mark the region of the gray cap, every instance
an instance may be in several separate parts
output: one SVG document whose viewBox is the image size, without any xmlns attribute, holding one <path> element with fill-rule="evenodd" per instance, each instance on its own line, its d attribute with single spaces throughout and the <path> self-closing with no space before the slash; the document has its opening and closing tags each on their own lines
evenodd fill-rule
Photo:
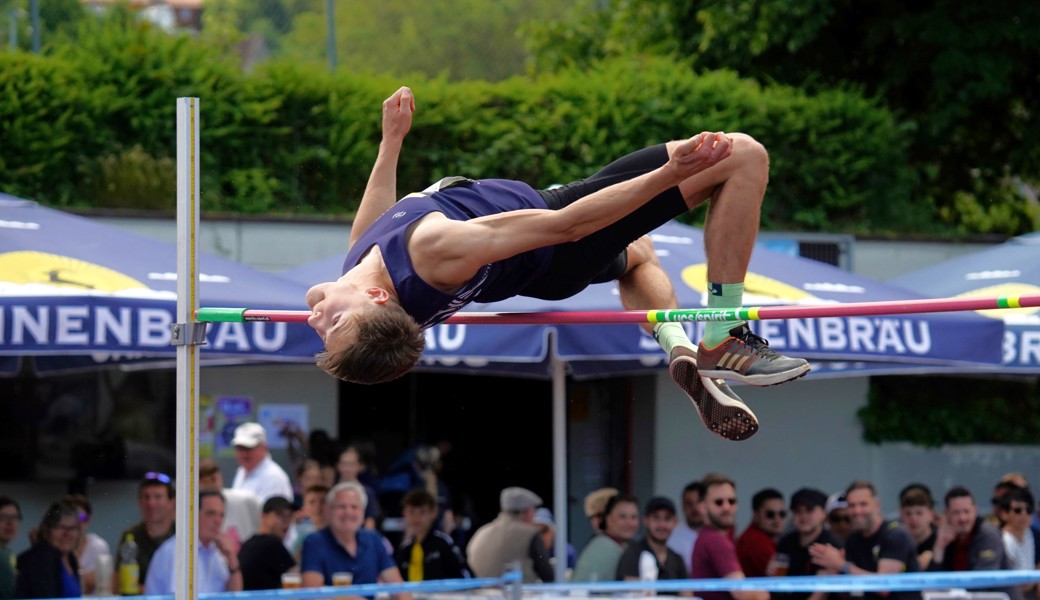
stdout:
<svg viewBox="0 0 1040 600">
<path fill-rule="evenodd" d="M 542 499 L 538 496 L 529 490 L 521 487 L 509 487 L 502 490 L 500 497 L 500 509 L 505 512 L 521 512 L 531 508 L 536 508 L 542 504 Z"/>
</svg>

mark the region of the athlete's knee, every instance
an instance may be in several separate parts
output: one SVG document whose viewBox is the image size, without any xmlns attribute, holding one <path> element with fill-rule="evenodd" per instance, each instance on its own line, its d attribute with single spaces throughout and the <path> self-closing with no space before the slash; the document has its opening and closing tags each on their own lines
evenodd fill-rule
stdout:
<svg viewBox="0 0 1040 600">
<path fill-rule="evenodd" d="M 728 160 L 734 160 L 746 176 L 755 176 L 760 177 L 766 182 L 768 181 L 769 165 L 769 156 L 766 147 L 754 138 L 744 133 L 728 133 L 733 142 L 732 154 Z"/>
</svg>

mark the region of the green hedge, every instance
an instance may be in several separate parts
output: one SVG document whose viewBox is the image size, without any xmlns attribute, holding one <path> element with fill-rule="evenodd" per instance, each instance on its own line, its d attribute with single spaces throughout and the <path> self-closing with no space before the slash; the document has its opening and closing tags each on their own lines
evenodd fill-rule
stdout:
<svg viewBox="0 0 1040 600">
<path fill-rule="evenodd" d="M 771 184 L 763 217 L 765 227 L 838 231 L 896 231 L 930 219 L 931 207 L 910 203 L 905 139 L 891 114 L 856 91 L 834 91 L 812 96 L 788 87 L 763 87 L 726 72 L 695 73 L 668 59 L 623 59 L 591 72 L 574 72 L 488 83 L 409 78 L 407 82 L 340 72 L 334 76 L 319 66 L 271 62 L 247 74 L 202 41 L 156 33 L 126 20 L 112 19 L 94 33 L 80 33 L 77 47 L 43 58 L 21 53 L 0 53 L 0 190 L 60 206 L 174 207 L 173 175 L 164 176 L 174 156 L 175 97 L 201 97 L 204 210 L 249 213 L 347 214 L 355 210 L 379 142 L 380 102 L 403 82 L 416 92 L 418 111 L 401 163 L 399 190 L 415 190 L 444 175 L 519 178 L 538 186 L 577 179 L 616 157 L 647 145 L 707 130 L 744 131 L 763 141 L 772 154 Z"/>
<path fill-rule="evenodd" d="M 948 444 L 988 443 L 1036 445 L 1040 439 L 1040 385 L 1033 379 L 1001 379 L 932 376 L 928 377 L 872 377 L 868 404 L 857 413 L 864 427 L 864 439 L 869 442 L 908 441 L 919 446 L 936 447 Z"/>
</svg>

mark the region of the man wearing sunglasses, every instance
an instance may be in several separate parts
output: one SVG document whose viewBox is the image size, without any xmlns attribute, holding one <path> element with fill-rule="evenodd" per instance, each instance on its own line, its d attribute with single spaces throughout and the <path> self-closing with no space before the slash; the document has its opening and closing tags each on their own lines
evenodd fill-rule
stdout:
<svg viewBox="0 0 1040 600">
<path fill-rule="evenodd" d="M 971 492 L 963 486 L 955 486 L 948 491 L 945 497 L 945 512 L 938 528 L 932 559 L 928 566 L 928 571 L 965 571 L 1010 569 L 1011 565 L 1005 552 L 1000 530 L 979 515 Z M 996 589 L 1005 592 L 1013 599 L 1019 598 L 1018 587 Z"/>
<path fill-rule="evenodd" d="M 748 577 L 764 577 L 769 563 L 776 551 L 776 540 L 783 531 L 787 515 L 783 495 L 775 488 L 766 488 L 756 493 L 752 499 L 752 521 L 736 541 L 736 549 L 744 574 Z"/>
<path fill-rule="evenodd" d="M 745 578 L 732 538 L 732 532 L 735 522 L 737 499 L 734 482 L 724 475 L 712 473 L 706 476 L 704 482 L 703 509 L 708 521 L 700 532 L 692 553 L 690 577 L 694 579 L 708 579 L 721 578 L 741 580 Z M 729 592 L 711 591 L 697 592 L 696 596 L 706 600 L 769 600 L 769 592 L 760 590 L 734 590 Z"/>
<path fill-rule="evenodd" d="M 175 489 L 172 479 L 166 474 L 155 472 L 147 472 L 139 483 L 138 496 L 138 505 L 142 521 L 125 530 L 118 539 L 117 544 L 122 544 L 129 534 L 133 535 L 137 548 L 137 559 L 139 567 L 139 584 L 143 586 L 152 557 L 160 545 L 174 534 L 175 500 Z M 119 577 L 113 577 L 113 593 L 119 593 Z M 120 554 L 117 550 L 115 572 L 119 572 Z"/>
<path fill-rule="evenodd" d="M 1002 534 L 1005 550 L 1012 568 L 1018 570 L 1034 570 L 1040 560 L 1040 532 L 1033 525 L 1035 498 L 1027 488 L 1017 488 L 1008 492 L 1001 498 L 1000 511 L 1005 521 Z M 1037 584 L 1020 585 L 1020 591 L 1025 598 L 1035 598 L 1037 594 Z"/>
</svg>

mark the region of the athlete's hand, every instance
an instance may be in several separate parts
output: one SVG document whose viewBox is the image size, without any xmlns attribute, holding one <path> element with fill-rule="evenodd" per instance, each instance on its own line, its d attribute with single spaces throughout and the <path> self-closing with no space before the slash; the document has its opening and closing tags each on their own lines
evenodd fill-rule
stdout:
<svg viewBox="0 0 1040 600">
<path fill-rule="evenodd" d="M 409 131 L 412 121 L 412 115 L 415 110 L 415 104 L 414 97 L 410 88 L 403 86 L 383 102 L 382 130 L 384 140 L 399 143 L 403 140 Z"/>
<path fill-rule="evenodd" d="M 669 163 L 673 170 L 676 178 L 680 181 L 707 169 L 728 157 L 732 150 L 732 139 L 722 132 L 704 132 L 694 136 L 678 145 L 670 158 Z"/>
</svg>

